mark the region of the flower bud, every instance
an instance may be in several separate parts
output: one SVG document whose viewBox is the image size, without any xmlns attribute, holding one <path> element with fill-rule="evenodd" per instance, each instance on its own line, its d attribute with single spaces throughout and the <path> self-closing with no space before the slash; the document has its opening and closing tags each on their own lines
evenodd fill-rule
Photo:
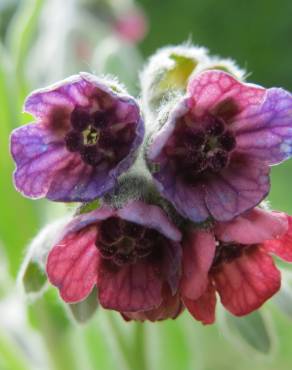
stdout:
<svg viewBox="0 0 292 370">
<path fill-rule="evenodd" d="M 141 74 L 142 97 L 144 108 L 148 114 L 155 114 L 163 102 L 169 98 L 174 93 L 179 91 L 184 92 L 186 88 L 189 77 L 200 65 L 208 62 L 207 49 L 186 44 L 179 46 L 171 46 L 160 49 L 151 57 Z"/>
</svg>

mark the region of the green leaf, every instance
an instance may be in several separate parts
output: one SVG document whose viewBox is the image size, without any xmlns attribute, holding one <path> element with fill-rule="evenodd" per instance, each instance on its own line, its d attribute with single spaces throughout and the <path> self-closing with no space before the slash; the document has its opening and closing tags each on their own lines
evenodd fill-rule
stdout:
<svg viewBox="0 0 292 370">
<path fill-rule="evenodd" d="M 85 323 L 92 318 L 98 306 L 97 294 L 97 290 L 93 289 L 89 296 L 86 299 L 81 302 L 76 303 L 67 305 L 75 320 L 79 323 L 83 324 Z"/>
<path fill-rule="evenodd" d="M 262 311 L 256 311 L 244 317 L 236 317 L 225 311 L 219 322 L 224 335 L 236 346 L 244 350 L 251 349 L 263 355 L 267 355 L 271 353 L 273 349 L 274 339 L 268 317 L 263 315 Z"/>
<path fill-rule="evenodd" d="M 40 269 L 39 265 L 35 262 L 31 261 L 28 265 L 23 276 L 23 283 L 24 289 L 26 293 L 36 293 L 40 291 L 43 288 L 47 281 L 47 278 L 44 272 Z"/>
</svg>

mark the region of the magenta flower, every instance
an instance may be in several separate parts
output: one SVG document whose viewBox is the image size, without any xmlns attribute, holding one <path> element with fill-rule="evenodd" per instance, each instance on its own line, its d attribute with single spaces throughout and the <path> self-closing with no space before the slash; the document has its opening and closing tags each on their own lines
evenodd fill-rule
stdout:
<svg viewBox="0 0 292 370">
<path fill-rule="evenodd" d="M 89 213 L 78 216 L 67 226 L 58 244 L 53 247 L 47 259 L 47 272 L 50 283 L 58 287 L 63 300 L 70 303 L 81 301 L 86 298 L 94 286 L 98 286 L 98 300 L 104 308 L 120 311 L 127 320 L 132 319 L 141 320 L 145 319 L 156 320 L 168 317 L 175 317 L 181 311 L 181 304 L 177 294 L 181 271 L 181 248 L 180 243 L 181 235 L 179 231 L 169 220 L 164 212 L 157 206 L 147 204 L 141 201 L 132 201 L 120 209 L 115 209 L 105 206 Z"/>
<path fill-rule="evenodd" d="M 286 261 L 292 262 L 292 218 L 282 213 L 270 212 L 257 208 L 237 218 L 231 222 L 225 223 L 217 223 L 213 230 L 190 230 L 183 243 L 183 274 L 181 286 L 182 299 L 186 307 L 195 318 L 206 324 L 212 324 L 215 319 L 216 291 L 218 292 L 222 303 L 228 311 L 237 316 L 242 316 L 250 313 L 258 308 L 279 290 L 281 281 L 280 273 L 276 267 L 270 254 L 275 254 Z"/>
<path fill-rule="evenodd" d="M 265 89 L 259 86 L 240 82 L 227 73 L 216 70 L 210 70 L 201 73 L 190 80 L 187 89 L 187 94 L 170 112 L 159 132 L 153 135 L 147 153 L 148 163 L 160 192 L 172 203 L 182 215 L 196 222 L 203 222 L 210 216 L 219 221 L 228 221 L 257 205 L 269 193 L 269 166 L 276 164 L 290 157 L 292 153 L 292 95 L 283 89 L 277 88 Z"/>
<path fill-rule="evenodd" d="M 129 168 L 134 161 L 136 152 L 143 139 L 144 131 L 144 126 L 137 104 L 133 98 L 123 93 L 118 93 L 115 88 L 109 87 L 109 83 L 94 76 L 86 73 L 81 73 L 50 87 L 33 92 L 26 100 L 24 110 L 36 116 L 36 122 L 13 130 L 11 138 L 11 151 L 16 164 L 16 170 L 14 174 L 14 180 L 17 190 L 29 197 L 34 198 L 46 197 L 55 201 L 88 201 L 100 196 L 113 187 L 118 176 Z"/>
</svg>

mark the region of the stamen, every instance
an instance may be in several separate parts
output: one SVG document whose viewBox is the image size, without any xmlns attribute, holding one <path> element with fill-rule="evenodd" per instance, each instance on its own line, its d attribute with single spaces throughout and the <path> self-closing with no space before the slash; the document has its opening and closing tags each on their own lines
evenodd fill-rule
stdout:
<svg viewBox="0 0 292 370">
<path fill-rule="evenodd" d="M 89 126 L 82 132 L 83 136 L 83 142 L 85 146 L 88 146 L 95 145 L 98 143 L 100 135 L 100 131 L 91 126 Z"/>
</svg>

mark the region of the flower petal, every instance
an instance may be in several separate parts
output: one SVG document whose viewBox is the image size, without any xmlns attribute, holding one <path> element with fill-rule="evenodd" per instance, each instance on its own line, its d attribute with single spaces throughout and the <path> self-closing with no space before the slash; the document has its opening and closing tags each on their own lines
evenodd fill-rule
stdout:
<svg viewBox="0 0 292 370">
<path fill-rule="evenodd" d="M 29 197 L 36 198 L 45 196 L 57 172 L 65 168 L 73 159 L 74 155 L 65 150 L 61 140 L 49 130 L 42 125 L 38 124 L 29 124 L 13 131 L 11 137 L 11 152 L 17 167 L 14 176 L 15 185 L 18 191 Z"/>
<path fill-rule="evenodd" d="M 236 150 L 243 153 L 246 153 L 264 161 L 270 165 L 279 163 L 292 156 L 292 95 L 283 89 L 277 88 L 272 88 L 266 91 L 264 102 L 257 107 L 250 106 L 241 114 L 237 117 L 232 127 L 236 135 Z"/>
<path fill-rule="evenodd" d="M 233 107 L 231 117 L 241 112 L 248 107 L 255 105 L 256 106 L 262 101 L 265 91 L 262 87 L 240 82 L 232 76 L 225 72 L 217 70 L 208 70 L 194 76 L 189 82 L 187 89 L 188 93 L 191 98 L 191 105 L 194 105 L 193 110 L 196 115 L 201 115 L 207 112 L 213 112 L 218 116 L 218 110 L 227 112 L 225 108 Z"/>
<path fill-rule="evenodd" d="M 97 271 L 99 259 L 98 251 L 95 244 L 97 229 L 94 225 L 93 227 L 85 229 L 77 233 L 70 234 L 62 240 L 53 248 L 49 254 L 47 262 L 47 272 L 49 281 L 54 285 L 59 288 L 60 294 L 64 301 L 71 303 L 80 301 L 86 298 L 92 290 L 97 281 Z"/>
<path fill-rule="evenodd" d="M 61 235 L 59 240 L 63 239 L 64 238 L 70 234 L 75 233 L 93 224 L 97 224 L 98 222 L 106 219 L 115 215 L 115 211 L 110 207 L 106 205 L 102 205 L 101 207 L 96 209 L 96 210 L 76 216 L 67 224 L 63 231 L 62 235 Z"/>
<path fill-rule="evenodd" d="M 172 319 L 176 319 L 183 309 L 183 305 L 180 298 L 179 293 L 173 296 L 168 289 L 164 296 L 163 301 L 159 307 L 155 309 L 147 311 L 137 312 L 124 312 L 122 315 L 126 321 L 134 320 L 139 321 L 149 321 L 153 322 L 163 320 L 170 318 Z"/>
<path fill-rule="evenodd" d="M 248 251 L 238 258 L 229 263 L 221 264 L 217 271 L 215 270 L 212 275 L 214 279 L 217 291 L 218 291 L 223 305 L 233 314 L 237 316 L 243 316 L 257 309 L 267 300 L 279 290 L 281 282 L 280 277 L 280 273 L 275 266 L 272 258 L 263 250 L 257 247 L 251 247 Z"/>
<path fill-rule="evenodd" d="M 283 213 L 267 211 L 260 208 L 255 208 L 249 212 L 238 217 L 232 221 L 225 223 L 216 223 L 215 228 L 215 235 L 220 241 L 227 242 L 236 242 L 245 245 L 262 243 L 268 240 L 278 238 L 286 232 L 288 228 L 287 216 Z"/>
<path fill-rule="evenodd" d="M 183 183 L 181 179 L 170 170 L 168 164 L 163 168 L 162 166 L 158 172 L 153 174 L 158 189 L 168 200 L 174 204 L 178 212 L 185 217 L 190 219 L 196 222 L 201 222 L 206 220 L 209 216 L 209 212 L 205 203 L 204 198 L 204 190 L 203 184 L 199 183 L 195 186 L 189 186 Z"/>
<path fill-rule="evenodd" d="M 86 202 L 91 201 L 102 195 L 114 186 L 116 179 L 112 177 L 110 177 L 108 171 L 99 171 L 98 167 L 93 167 L 86 164 L 80 159 L 79 154 L 76 154 L 73 160 L 64 168 L 56 173 L 47 194 L 47 198 L 54 201 L 75 202 Z"/>
<path fill-rule="evenodd" d="M 181 271 L 182 251 L 181 244 L 170 240 L 170 241 L 161 246 L 162 250 L 163 259 L 162 260 L 162 264 L 160 268 L 160 273 L 162 277 L 168 284 L 172 294 L 175 295 L 178 289 L 181 276 Z"/>
<path fill-rule="evenodd" d="M 207 288 L 201 297 L 195 300 L 192 300 L 185 297 L 183 299 L 184 304 L 193 317 L 197 320 L 201 321 L 205 325 L 214 323 L 215 319 L 215 315 L 216 299 L 215 289 L 210 281 Z"/>
<path fill-rule="evenodd" d="M 269 177 L 269 168 L 263 163 L 258 161 L 251 157 L 245 156 L 237 156 L 231 159 L 230 165 L 218 175 L 212 177 L 206 185 L 206 203 L 209 210 L 213 217 L 219 221 L 228 221 L 257 205 L 267 194 L 270 188 Z"/>
<path fill-rule="evenodd" d="M 181 283 L 181 290 L 183 297 L 187 297 L 188 299 L 195 300 L 202 295 L 207 288 L 208 282 L 208 276 L 209 270 L 212 264 L 215 252 L 216 244 L 214 236 L 211 232 L 203 230 L 197 231 L 191 229 L 183 242 L 183 275 Z"/>
<path fill-rule="evenodd" d="M 111 309 L 123 312 L 147 311 L 159 307 L 163 300 L 162 291 L 163 282 L 159 275 L 159 270 L 156 265 L 145 260 L 141 260 L 135 264 L 125 265 L 122 267 L 113 266 L 110 262 L 103 260 L 100 266 L 98 273 L 99 300 L 101 305 L 105 308 Z"/>
<path fill-rule="evenodd" d="M 263 248 L 267 251 L 272 253 L 276 255 L 282 259 L 288 262 L 292 262 L 292 217 L 290 216 L 286 216 L 288 221 L 288 229 L 285 234 L 278 238 L 271 240 L 267 241 L 263 244 Z"/>
<path fill-rule="evenodd" d="M 90 84 L 83 78 L 79 75 L 75 75 L 48 87 L 36 90 L 29 95 L 26 100 L 24 106 L 24 111 L 42 119 L 45 122 L 49 122 L 48 118 L 55 109 L 66 109 L 69 113 L 74 109 L 75 105 L 83 106 L 87 106 L 89 103 L 87 90 L 90 88 Z"/>
<path fill-rule="evenodd" d="M 117 215 L 123 219 L 133 222 L 137 223 L 146 227 L 155 229 L 168 238 L 174 241 L 181 241 L 181 233 L 176 227 L 169 219 L 164 211 L 159 207 L 154 205 L 150 205 L 145 203 L 141 201 L 131 201 L 121 209 L 117 211 Z"/>
</svg>

